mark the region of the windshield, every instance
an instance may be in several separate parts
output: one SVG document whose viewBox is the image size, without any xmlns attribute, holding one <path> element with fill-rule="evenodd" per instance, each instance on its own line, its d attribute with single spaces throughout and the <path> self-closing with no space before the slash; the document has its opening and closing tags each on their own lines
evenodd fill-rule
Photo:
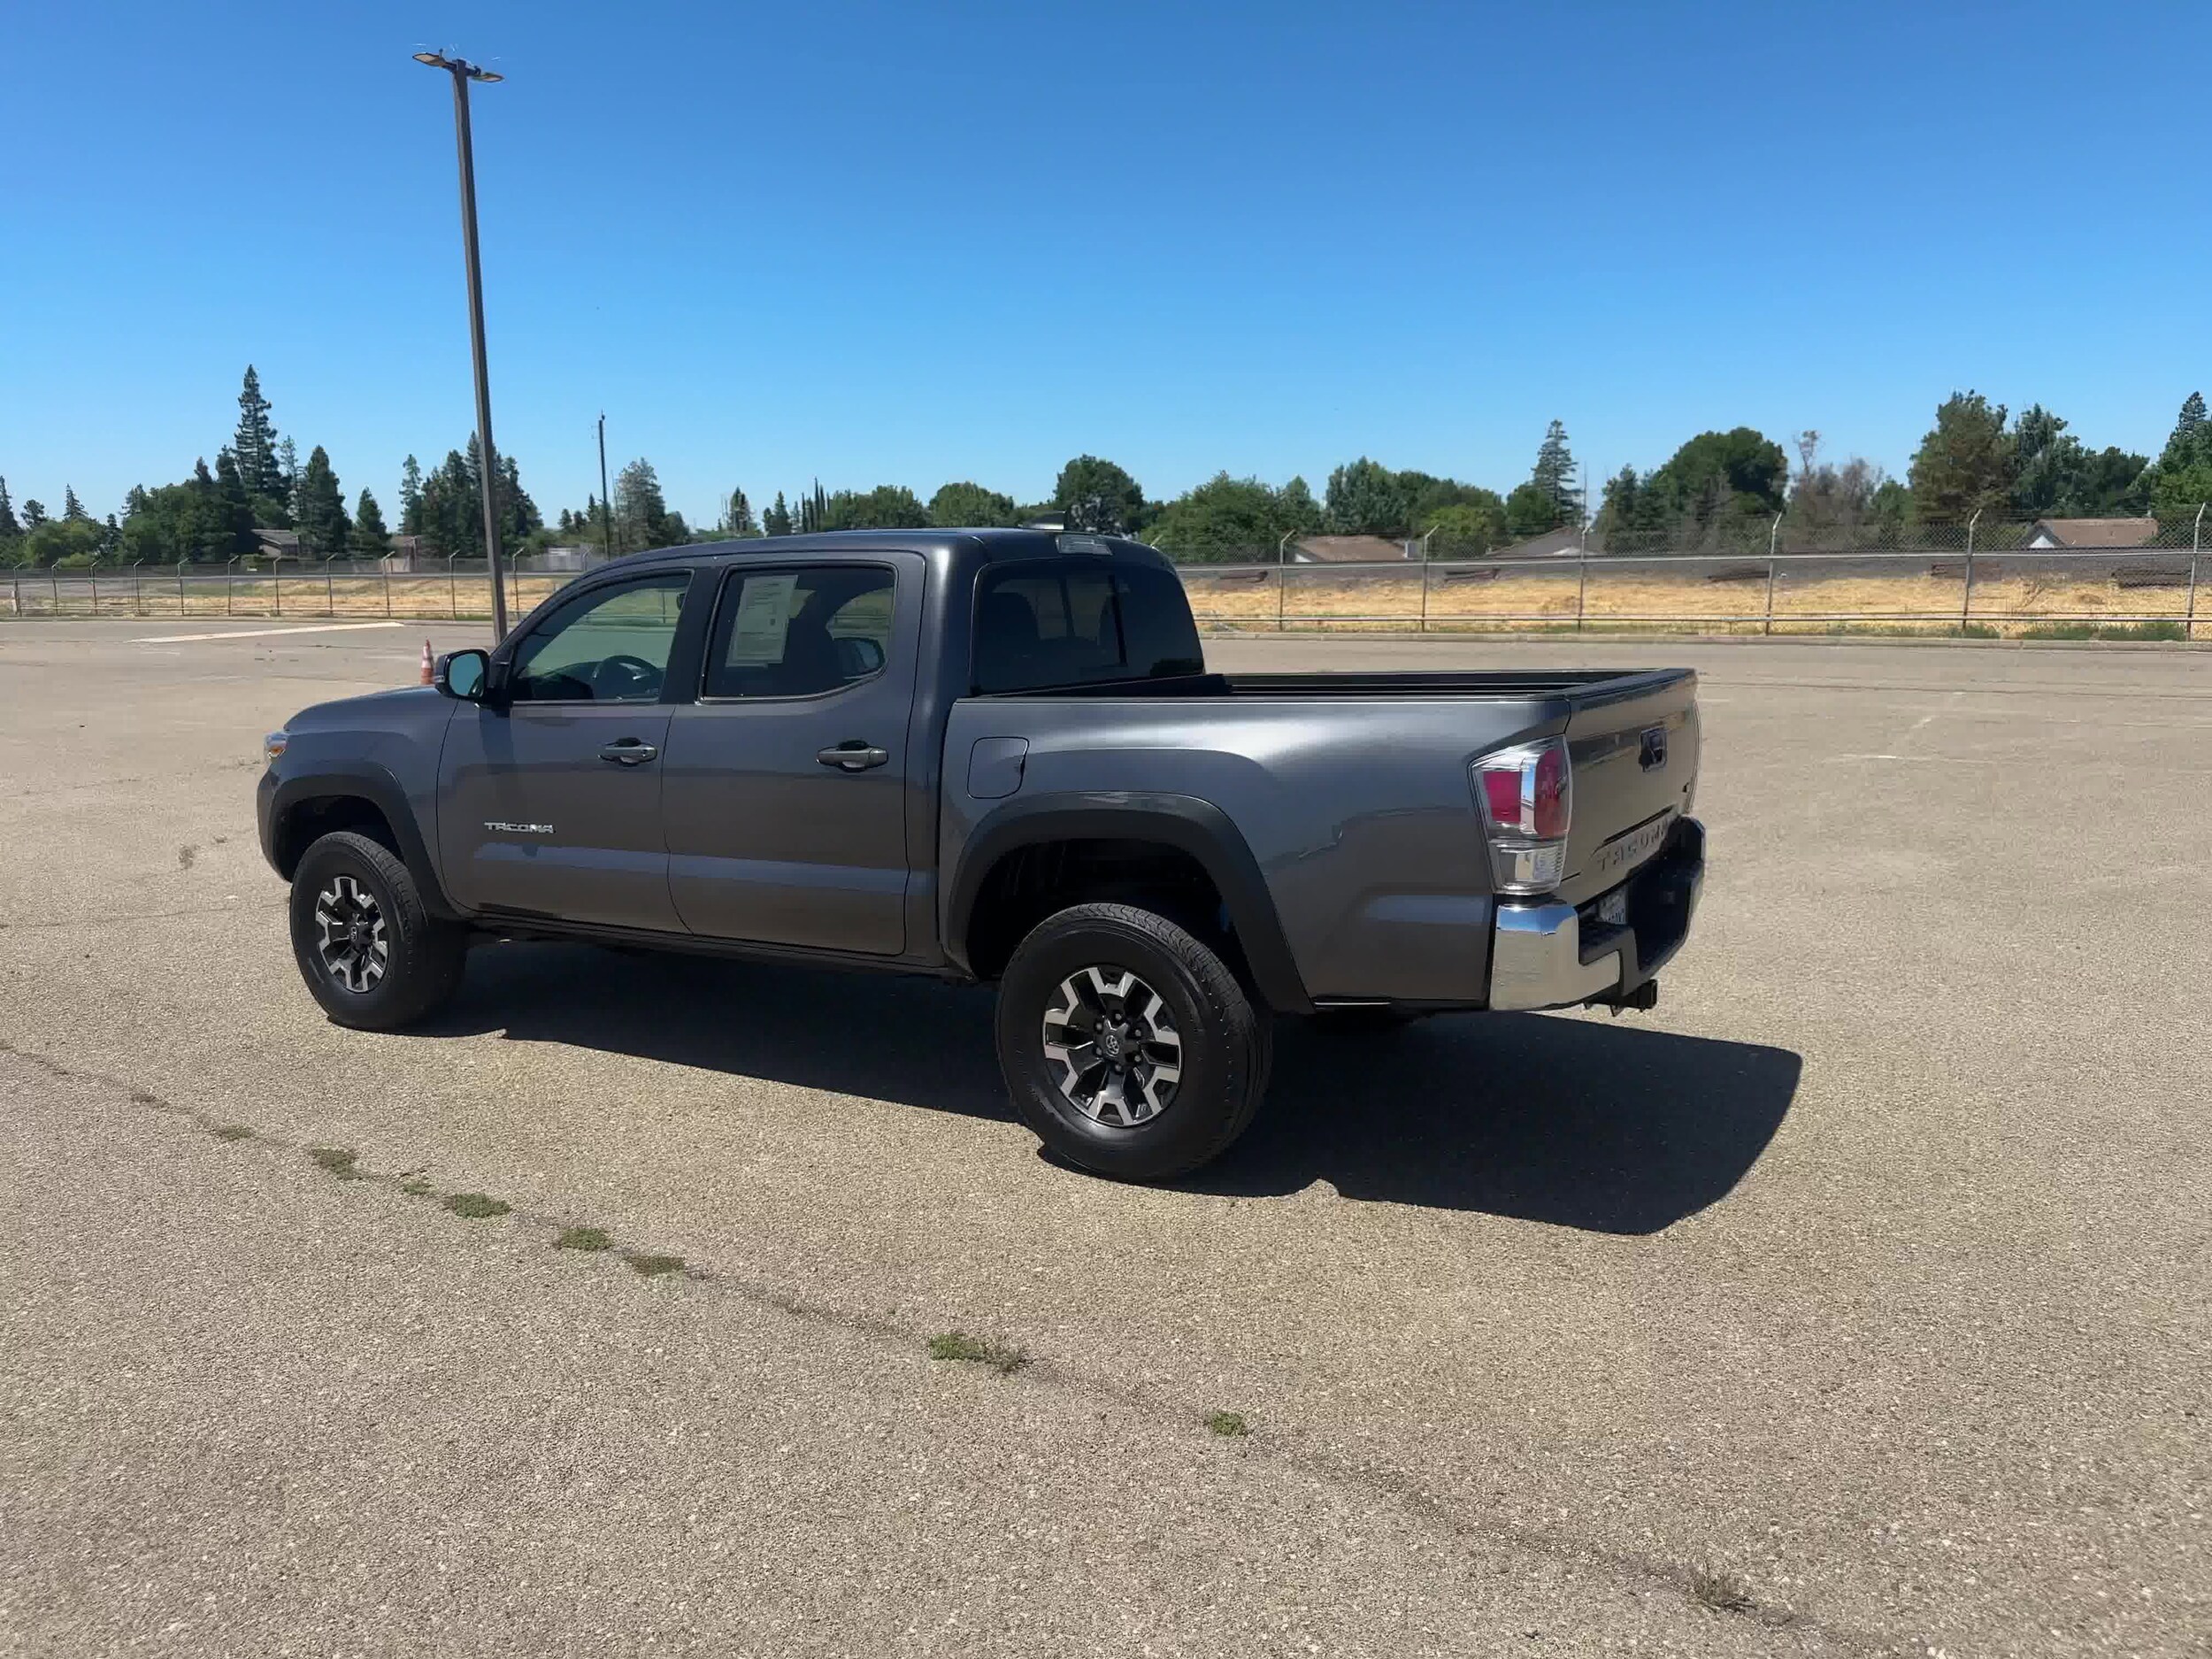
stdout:
<svg viewBox="0 0 2212 1659">
<path fill-rule="evenodd" d="M 1183 588 L 1173 572 L 1145 565 L 1118 565 L 1091 559 L 1013 565 L 988 570 L 978 585 L 972 682 L 977 692 L 1006 692 L 1118 680 L 1141 680 L 1203 673 L 1202 651 Z"/>
</svg>

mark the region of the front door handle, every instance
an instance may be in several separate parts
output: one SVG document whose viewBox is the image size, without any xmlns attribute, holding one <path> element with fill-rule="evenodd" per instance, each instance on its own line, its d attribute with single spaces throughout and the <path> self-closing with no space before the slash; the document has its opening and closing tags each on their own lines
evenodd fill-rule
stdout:
<svg viewBox="0 0 2212 1659">
<path fill-rule="evenodd" d="M 655 760 L 659 751 L 657 747 L 635 739 L 625 739 L 603 745 L 598 753 L 603 760 L 627 766 L 634 766 Z"/>
<path fill-rule="evenodd" d="M 819 750 L 816 758 L 819 764 L 849 772 L 857 772 L 885 765 L 889 758 L 887 751 L 861 740 L 849 740 L 843 743 Z"/>
</svg>

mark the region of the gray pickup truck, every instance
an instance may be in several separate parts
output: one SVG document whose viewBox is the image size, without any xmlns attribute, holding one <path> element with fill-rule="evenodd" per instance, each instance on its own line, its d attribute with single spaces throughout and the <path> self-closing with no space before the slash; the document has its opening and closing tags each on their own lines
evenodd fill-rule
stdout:
<svg viewBox="0 0 2212 1659">
<path fill-rule="evenodd" d="M 1377 1027 L 1435 1010 L 1652 1006 L 1655 972 L 1684 941 L 1702 880 L 1703 831 L 1691 816 L 1700 739 L 1691 671 L 1209 674 L 1182 585 L 1159 553 L 1118 538 L 993 530 L 844 534 L 687 547 L 617 559 L 564 588 L 491 651 L 458 650 L 437 663 L 434 684 L 316 705 L 270 736 L 257 812 L 264 854 L 292 887 L 289 925 L 300 972 L 331 1019 L 373 1029 L 418 1022 L 454 994 L 474 941 L 555 937 L 997 983 L 997 1053 L 1017 1110 L 1055 1153 L 1087 1169 L 1129 1179 L 1171 1178 L 1214 1158 L 1244 1130 L 1265 1089 L 1274 1015 Z"/>
</svg>

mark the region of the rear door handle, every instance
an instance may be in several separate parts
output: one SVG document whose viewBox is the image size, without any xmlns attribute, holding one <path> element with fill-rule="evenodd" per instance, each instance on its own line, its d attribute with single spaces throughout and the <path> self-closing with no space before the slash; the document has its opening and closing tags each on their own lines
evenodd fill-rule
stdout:
<svg viewBox="0 0 2212 1659">
<path fill-rule="evenodd" d="M 655 760 L 659 751 L 657 747 L 635 739 L 623 739 L 603 746 L 599 752 L 602 759 L 627 766 L 634 766 Z"/>
<path fill-rule="evenodd" d="M 843 743 L 818 751 L 817 759 L 819 764 L 850 772 L 857 772 L 884 765 L 890 759 L 887 751 L 861 740 L 849 740 Z"/>
</svg>

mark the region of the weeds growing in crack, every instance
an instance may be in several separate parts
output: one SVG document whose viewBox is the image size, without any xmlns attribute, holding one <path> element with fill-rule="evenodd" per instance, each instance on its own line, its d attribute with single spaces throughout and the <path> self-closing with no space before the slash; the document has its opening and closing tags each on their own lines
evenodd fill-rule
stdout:
<svg viewBox="0 0 2212 1659">
<path fill-rule="evenodd" d="M 607 1230 L 593 1226 L 579 1225 L 566 1228 L 554 1240 L 554 1248 L 589 1252 L 603 1251 L 611 1247 L 612 1236 Z"/>
<path fill-rule="evenodd" d="M 632 1252 L 626 1255 L 625 1259 L 633 1271 L 641 1276 L 649 1278 L 682 1271 L 686 1265 L 685 1259 L 680 1256 Z"/>
<path fill-rule="evenodd" d="M 1690 1586 L 1693 1595 L 1702 1604 L 1717 1611 L 1740 1613 L 1749 1609 L 1753 1604 L 1748 1586 L 1735 1574 L 1710 1566 L 1698 1566 L 1691 1571 Z"/>
<path fill-rule="evenodd" d="M 1208 1415 L 1204 1420 L 1209 1429 L 1216 1435 L 1225 1438 L 1240 1438 L 1249 1436 L 1250 1424 L 1243 1413 L 1226 1410 L 1217 1410 Z"/>
<path fill-rule="evenodd" d="M 472 1219 L 496 1217 L 510 1213 L 511 1206 L 499 1199 L 480 1193 L 461 1193 L 449 1195 L 443 1202 L 443 1207 L 455 1215 Z"/>
<path fill-rule="evenodd" d="M 950 1332 L 930 1338 L 927 1348 L 933 1360 L 987 1364 L 1003 1374 L 1016 1371 L 1029 1363 L 1030 1356 L 1022 1348 L 986 1339 L 979 1339 L 959 1332 Z"/>
<path fill-rule="evenodd" d="M 362 1174 L 357 1167 L 358 1154 L 355 1148 L 327 1146 L 317 1146 L 307 1148 L 309 1157 L 324 1170 L 341 1180 L 362 1179 Z"/>
</svg>

